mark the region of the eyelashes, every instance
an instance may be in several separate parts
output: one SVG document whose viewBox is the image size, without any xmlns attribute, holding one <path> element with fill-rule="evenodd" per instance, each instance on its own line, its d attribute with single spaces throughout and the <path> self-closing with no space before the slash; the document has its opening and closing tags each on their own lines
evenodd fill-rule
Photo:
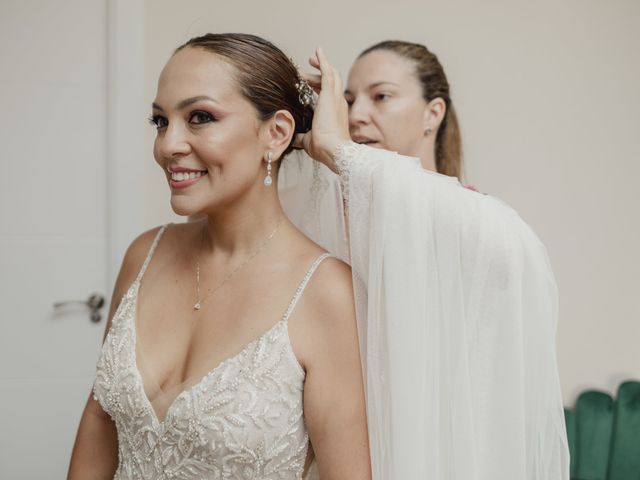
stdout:
<svg viewBox="0 0 640 480">
<path fill-rule="evenodd" d="M 216 120 L 214 116 L 207 112 L 201 111 L 195 111 L 190 115 L 189 120 L 190 123 L 198 125 L 212 122 Z"/>
<path fill-rule="evenodd" d="M 166 126 L 168 122 L 167 122 L 166 118 L 159 115 L 153 115 L 147 119 L 152 126 L 155 126 L 157 130 L 158 129 L 166 127 Z"/>
<path fill-rule="evenodd" d="M 208 112 L 197 110 L 189 114 L 188 122 L 192 125 L 203 125 L 217 121 L 216 117 Z M 167 127 L 169 122 L 167 118 L 161 115 L 153 115 L 148 118 L 149 123 L 153 126 L 158 130 L 163 129 Z"/>
<path fill-rule="evenodd" d="M 392 97 L 392 93 L 381 92 L 377 93 L 371 97 L 371 100 L 375 103 L 379 103 L 384 102 L 388 100 Z M 348 106 L 348 107 L 352 107 L 355 101 L 355 99 L 351 97 L 345 97 L 345 100 Z"/>
</svg>

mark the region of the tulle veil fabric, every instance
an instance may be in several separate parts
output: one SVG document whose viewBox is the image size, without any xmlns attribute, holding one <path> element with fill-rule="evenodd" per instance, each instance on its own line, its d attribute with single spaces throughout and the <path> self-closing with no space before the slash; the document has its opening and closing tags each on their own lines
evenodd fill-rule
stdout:
<svg viewBox="0 0 640 480">
<path fill-rule="evenodd" d="M 340 177 L 297 151 L 284 160 L 279 173 L 280 199 L 287 214 L 309 237 L 352 266 L 363 370 L 365 378 L 373 480 L 437 479 L 458 480 L 564 480 L 569 478 L 569 459 L 555 351 L 557 312 L 556 286 L 544 246 L 517 213 L 498 199 L 463 188 L 457 179 L 424 170 L 417 159 L 348 142 L 336 156 Z M 314 467 L 307 478 L 318 478 Z"/>
</svg>

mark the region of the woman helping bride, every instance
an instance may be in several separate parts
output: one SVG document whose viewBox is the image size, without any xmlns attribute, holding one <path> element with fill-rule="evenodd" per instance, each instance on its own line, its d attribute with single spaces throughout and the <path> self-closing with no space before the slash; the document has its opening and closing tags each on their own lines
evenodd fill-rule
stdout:
<svg viewBox="0 0 640 480">
<path fill-rule="evenodd" d="M 339 75 L 320 48 L 309 62 L 321 73 L 305 77 L 318 94 L 312 131 L 297 136 L 297 144 L 322 165 L 312 165 L 304 158 L 287 160 L 280 173 L 281 199 L 290 218 L 315 241 L 350 262 L 354 276 L 360 344 L 365 378 L 373 479 L 568 480 L 569 460 L 555 350 L 557 311 L 556 286 L 544 246 L 516 212 L 500 200 L 465 188 L 459 181 L 459 137 L 446 79 L 437 58 L 422 46 L 403 42 L 383 42 L 365 51 L 353 66 L 345 94 Z"/>
</svg>

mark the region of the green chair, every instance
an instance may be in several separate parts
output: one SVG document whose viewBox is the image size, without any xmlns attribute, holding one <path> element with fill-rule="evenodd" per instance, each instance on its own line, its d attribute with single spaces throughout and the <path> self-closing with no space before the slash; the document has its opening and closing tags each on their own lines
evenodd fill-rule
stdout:
<svg viewBox="0 0 640 480">
<path fill-rule="evenodd" d="M 640 480 L 640 381 L 626 381 L 619 386 L 615 401 L 608 393 L 596 391 L 585 391 L 578 397 L 574 410 L 565 409 L 565 416 L 571 459 L 571 480 Z"/>
</svg>

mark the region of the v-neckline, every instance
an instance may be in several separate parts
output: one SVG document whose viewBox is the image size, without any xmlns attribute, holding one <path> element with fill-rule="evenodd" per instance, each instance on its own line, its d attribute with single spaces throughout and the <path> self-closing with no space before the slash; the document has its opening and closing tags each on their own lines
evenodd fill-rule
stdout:
<svg viewBox="0 0 640 480">
<path fill-rule="evenodd" d="M 211 376 L 228 364 L 239 358 L 251 347 L 276 329 L 276 328 L 287 321 L 285 316 L 263 333 L 250 341 L 237 353 L 221 361 L 213 368 L 207 372 L 195 383 L 189 387 L 181 391 L 171 402 L 167 408 L 162 421 L 159 417 L 147 395 L 144 386 L 144 380 L 137 364 L 137 323 L 138 301 L 138 293 L 141 283 L 137 280 L 129 287 L 134 289 L 133 298 L 128 298 L 132 303 L 133 315 L 130 316 L 133 324 L 131 327 L 132 335 L 132 366 L 140 387 L 141 394 L 155 424 L 163 428 L 173 408 L 181 397 L 189 394 L 204 383 Z M 295 363 L 304 375 L 304 370 L 294 355 Z M 286 328 L 286 341 L 290 347 L 290 340 L 288 332 L 288 328 Z"/>
</svg>

